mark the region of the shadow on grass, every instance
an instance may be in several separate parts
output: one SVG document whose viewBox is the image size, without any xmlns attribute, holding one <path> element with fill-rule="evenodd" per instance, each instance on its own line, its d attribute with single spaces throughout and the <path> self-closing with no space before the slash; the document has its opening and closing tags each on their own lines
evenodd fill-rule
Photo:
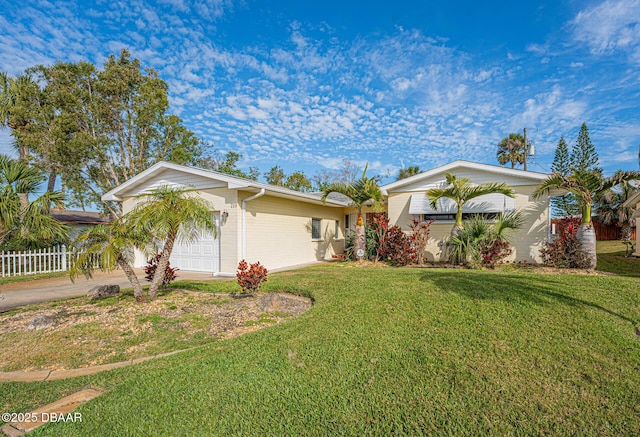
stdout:
<svg viewBox="0 0 640 437">
<path fill-rule="evenodd" d="M 596 303 L 564 294 L 557 290 L 568 285 L 540 275 L 534 278 L 515 275 L 472 274 L 475 272 L 438 272 L 430 271 L 422 276 L 422 280 L 431 282 L 445 292 L 451 292 L 474 299 L 488 300 L 489 299 L 511 301 L 525 301 L 544 306 L 557 303 L 575 307 L 584 307 L 593 308 L 632 324 L 636 333 L 640 338 L 640 332 L 638 328 L 638 321 L 604 307 Z"/>
</svg>

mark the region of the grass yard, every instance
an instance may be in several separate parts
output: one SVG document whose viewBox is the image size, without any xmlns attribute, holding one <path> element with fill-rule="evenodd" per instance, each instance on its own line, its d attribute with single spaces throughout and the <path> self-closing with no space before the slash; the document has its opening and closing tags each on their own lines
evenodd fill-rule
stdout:
<svg viewBox="0 0 640 437">
<path fill-rule="evenodd" d="M 263 330 L 151 362 L 77 379 L 34 383 L 0 383 L 0 410 L 21 413 L 84 387 L 104 387 L 110 391 L 76 410 L 82 413 L 83 423 L 48 424 L 31 435 L 91 436 L 110 435 L 420 435 L 638 435 L 640 428 L 640 340 L 635 333 L 640 317 L 640 259 L 621 276 L 558 274 L 540 274 L 527 271 L 476 271 L 437 269 L 351 268 L 339 263 L 271 275 L 264 289 L 312 296 L 315 306 L 300 316 Z M 186 288 L 223 292 L 236 285 L 230 282 L 196 283 L 181 283 Z"/>
</svg>

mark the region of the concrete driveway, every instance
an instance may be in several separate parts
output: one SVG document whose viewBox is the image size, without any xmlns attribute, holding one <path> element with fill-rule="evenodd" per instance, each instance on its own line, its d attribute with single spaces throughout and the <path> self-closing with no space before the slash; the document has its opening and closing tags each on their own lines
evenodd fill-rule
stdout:
<svg viewBox="0 0 640 437">
<path fill-rule="evenodd" d="M 0 285 L 0 312 L 28 305 L 61 299 L 83 296 L 92 288 L 97 285 L 104 285 L 109 284 L 118 285 L 122 288 L 131 288 L 131 285 L 122 271 L 117 270 L 109 273 L 96 272 L 92 279 L 87 279 L 83 276 L 77 278 L 74 284 L 67 276 L 56 278 L 43 279 Z M 229 280 L 229 278 L 214 277 L 211 273 L 204 273 L 180 271 L 177 279 L 194 280 Z M 144 279 L 144 273 L 142 269 L 136 269 L 136 273 L 143 286 L 148 284 Z"/>
</svg>

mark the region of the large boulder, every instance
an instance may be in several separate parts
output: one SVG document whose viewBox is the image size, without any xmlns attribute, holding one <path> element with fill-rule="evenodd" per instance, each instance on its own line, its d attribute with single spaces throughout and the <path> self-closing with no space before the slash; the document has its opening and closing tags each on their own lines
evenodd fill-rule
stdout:
<svg viewBox="0 0 640 437">
<path fill-rule="evenodd" d="M 95 301 L 96 300 L 119 295 L 120 291 L 120 285 L 98 285 L 91 289 L 87 294 L 91 301 Z"/>
</svg>

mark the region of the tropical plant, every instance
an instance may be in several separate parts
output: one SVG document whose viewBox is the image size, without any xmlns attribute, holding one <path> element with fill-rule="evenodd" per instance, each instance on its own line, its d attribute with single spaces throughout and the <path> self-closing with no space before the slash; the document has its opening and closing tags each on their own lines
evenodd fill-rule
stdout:
<svg viewBox="0 0 640 437">
<path fill-rule="evenodd" d="M 11 240 L 13 249 L 45 247 L 58 242 L 66 241 L 68 229 L 65 225 L 53 218 L 50 214 L 50 207 L 55 206 L 59 207 L 63 205 L 63 195 L 57 191 L 44 193 L 32 200 L 28 199 L 37 194 L 43 181 L 43 175 L 36 169 L 28 166 L 25 162 L 13 159 L 5 155 L 0 155 L 0 247 Z"/>
<path fill-rule="evenodd" d="M 387 261 L 392 265 L 403 266 L 413 263 L 416 259 L 416 249 L 409 236 L 405 234 L 399 226 L 391 226 L 385 233 L 380 245 L 379 250 L 380 258 Z"/>
<path fill-rule="evenodd" d="M 518 211 L 497 214 L 495 219 L 490 221 L 479 215 L 472 216 L 465 225 L 448 243 L 450 249 L 449 256 L 452 262 L 458 264 L 464 264 L 474 267 L 483 266 L 493 267 L 512 253 L 509 244 L 509 234 L 513 231 L 521 228 L 524 222 L 523 214 Z"/>
<path fill-rule="evenodd" d="M 244 259 L 240 261 L 236 275 L 237 281 L 243 293 L 254 293 L 258 291 L 262 283 L 267 281 L 267 269 L 258 262 L 249 265 Z"/>
<path fill-rule="evenodd" d="M 476 185 L 472 185 L 470 178 L 458 178 L 447 171 L 445 174 L 447 187 L 441 188 L 433 188 L 426 191 L 426 194 L 430 201 L 431 207 L 437 211 L 437 202 L 442 198 L 447 198 L 453 200 L 457 205 L 456 218 L 453 233 L 464 227 L 462 218 L 463 216 L 463 207 L 466 202 L 470 200 L 487 194 L 498 193 L 513 198 L 515 194 L 513 189 L 507 183 L 483 183 Z"/>
<path fill-rule="evenodd" d="M 497 160 L 502 165 L 511 164 L 511 168 L 514 169 L 516 164 L 524 164 L 526 151 L 525 142 L 523 135 L 516 133 L 511 133 L 508 137 L 504 138 L 498 143 Z"/>
<path fill-rule="evenodd" d="M 135 300 L 142 303 L 146 298 L 139 280 L 133 268 L 135 257 L 135 250 L 137 249 L 148 255 L 151 251 L 150 242 L 150 237 L 147 233 L 137 229 L 130 223 L 126 215 L 107 224 L 91 227 L 77 237 L 71 244 L 78 254 L 76 261 L 72 264 L 69 277 L 73 280 L 82 273 L 87 277 L 92 277 L 95 270 L 111 272 L 116 268 L 120 267 L 133 287 Z"/>
<path fill-rule="evenodd" d="M 640 172 L 619 171 L 610 177 L 603 177 L 599 170 L 581 170 L 577 168 L 572 168 L 572 174 L 564 175 L 557 173 L 552 173 L 538 188 L 534 193 L 534 197 L 538 198 L 555 190 L 562 190 L 567 191 L 575 195 L 579 202 L 581 210 L 581 223 L 577 231 L 577 238 L 589 261 L 587 268 L 593 270 L 597 263 L 595 231 L 592 224 L 592 208 L 596 199 L 612 188 L 626 183 L 630 180 L 640 178 Z"/>
<path fill-rule="evenodd" d="M 580 248 L 581 245 L 576 236 L 580 222 L 580 218 L 565 218 L 561 220 L 562 224 L 561 228 L 562 230 L 559 236 L 551 241 L 544 244 L 544 247 L 540 250 L 544 264 L 549 266 L 563 268 L 587 268 L 590 262 L 586 255 Z"/>
<path fill-rule="evenodd" d="M 420 173 L 420 170 L 418 166 L 408 166 L 410 167 L 403 168 L 399 170 L 399 173 L 397 179 L 398 180 L 404 179 L 418 174 Z"/>
<path fill-rule="evenodd" d="M 152 282 L 156 272 L 158 263 L 162 255 L 160 252 L 152 257 L 147 261 L 147 264 L 144 268 L 145 278 L 148 282 Z M 164 278 L 162 282 L 162 287 L 166 289 L 166 286 L 172 282 L 177 278 L 177 274 L 178 268 L 172 268 L 168 261 L 165 271 Z"/>
<path fill-rule="evenodd" d="M 429 242 L 430 228 L 433 221 L 424 221 L 416 219 L 413 219 L 409 225 L 411 232 L 410 238 L 415 249 L 416 255 L 416 260 L 417 264 L 424 264 L 424 254 Z"/>
<path fill-rule="evenodd" d="M 631 217 L 634 209 L 631 207 L 625 207 L 624 204 L 630 197 L 636 193 L 635 189 L 627 183 L 623 183 L 614 189 L 607 190 L 602 193 L 599 193 L 595 200 L 595 211 L 599 221 L 606 225 L 614 225 L 621 228 L 621 240 L 630 240 L 632 235 L 633 221 Z"/>
<path fill-rule="evenodd" d="M 358 213 L 355 232 L 354 250 L 358 260 L 362 261 L 366 252 L 366 243 L 365 228 L 362 214 L 362 210 L 366 203 L 371 202 L 375 209 L 379 208 L 383 199 L 382 193 L 378 185 L 377 178 L 373 177 L 369 178 L 365 175 L 369 166 L 365 166 L 361 178 L 351 183 L 335 182 L 327 185 L 323 191 L 321 199 L 325 202 L 330 193 L 338 193 L 348 197 L 351 201 L 351 205 L 357 209 Z"/>
<path fill-rule="evenodd" d="M 161 186 L 147 193 L 138 196 L 139 202 L 133 210 L 126 214 L 127 220 L 137 231 L 145 233 L 152 237 L 157 247 L 162 254 L 158 261 L 157 268 L 149 289 L 149 298 L 155 298 L 159 286 L 162 282 L 175 242 L 180 241 L 193 242 L 203 233 L 208 232 L 215 234 L 217 230 L 212 211 L 214 206 L 209 202 L 196 195 L 194 189 Z"/>
</svg>

